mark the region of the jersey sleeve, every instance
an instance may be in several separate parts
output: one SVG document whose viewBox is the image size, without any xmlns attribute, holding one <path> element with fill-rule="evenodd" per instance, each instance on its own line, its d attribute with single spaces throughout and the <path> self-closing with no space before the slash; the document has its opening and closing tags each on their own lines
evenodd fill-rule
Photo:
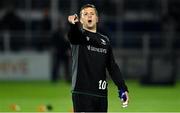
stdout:
<svg viewBox="0 0 180 113">
<path fill-rule="evenodd" d="M 99 38 L 94 38 L 86 36 L 86 35 L 85 31 L 82 30 L 80 26 L 80 22 L 79 24 L 78 22 L 74 24 L 70 24 L 70 29 L 68 33 L 68 38 L 71 44 L 76 45 L 92 45 L 98 47 L 96 46 L 100 46 L 102 45 L 100 40 L 97 39 Z"/>
<path fill-rule="evenodd" d="M 76 24 L 69 24 L 70 26 L 70 28 L 68 32 L 68 38 L 70 42 L 70 43 L 75 45 L 83 43 L 85 40 L 83 37 L 83 34 L 79 26 L 79 23 L 74 23 Z"/>
<path fill-rule="evenodd" d="M 128 89 L 123 78 L 119 67 L 115 61 L 112 49 L 112 48 L 109 44 L 108 52 L 107 67 L 107 69 L 113 81 L 116 85 L 118 88 L 118 90 L 122 90 L 123 88 L 124 91 L 128 91 Z"/>
</svg>

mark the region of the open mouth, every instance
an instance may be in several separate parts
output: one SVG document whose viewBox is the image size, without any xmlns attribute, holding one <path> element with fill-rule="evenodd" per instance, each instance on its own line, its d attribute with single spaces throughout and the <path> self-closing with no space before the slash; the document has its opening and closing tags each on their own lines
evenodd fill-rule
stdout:
<svg viewBox="0 0 180 113">
<path fill-rule="evenodd" d="M 88 23 L 91 23 L 92 21 L 93 20 L 88 20 Z"/>
</svg>

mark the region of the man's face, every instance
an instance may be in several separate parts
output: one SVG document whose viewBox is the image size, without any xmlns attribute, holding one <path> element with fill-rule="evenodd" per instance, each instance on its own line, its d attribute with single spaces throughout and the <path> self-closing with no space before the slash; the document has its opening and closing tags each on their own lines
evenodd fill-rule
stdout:
<svg viewBox="0 0 180 113">
<path fill-rule="evenodd" d="M 96 25 L 98 21 L 98 16 L 97 18 L 96 12 L 94 8 L 88 7 L 90 8 L 86 8 L 81 11 L 81 16 L 80 21 L 84 28 L 91 29 L 96 29 Z"/>
</svg>

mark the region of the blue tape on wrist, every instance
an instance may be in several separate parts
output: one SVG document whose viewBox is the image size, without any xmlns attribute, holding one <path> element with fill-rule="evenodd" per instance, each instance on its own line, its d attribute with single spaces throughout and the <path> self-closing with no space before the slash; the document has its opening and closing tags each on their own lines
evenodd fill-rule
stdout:
<svg viewBox="0 0 180 113">
<path fill-rule="evenodd" d="M 126 101 L 127 98 L 124 90 L 119 90 L 119 93 L 118 91 L 120 99 L 124 101 Z"/>
</svg>

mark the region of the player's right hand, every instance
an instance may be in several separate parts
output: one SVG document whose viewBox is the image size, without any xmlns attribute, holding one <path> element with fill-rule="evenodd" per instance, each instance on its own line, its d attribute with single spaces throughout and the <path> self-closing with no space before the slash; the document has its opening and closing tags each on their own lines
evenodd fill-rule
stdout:
<svg viewBox="0 0 180 113">
<path fill-rule="evenodd" d="M 68 19 L 69 23 L 74 24 L 77 22 L 79 22 L 79 20 L 77 14 L 72 15 L 68 16 Z"/>
</svg>

